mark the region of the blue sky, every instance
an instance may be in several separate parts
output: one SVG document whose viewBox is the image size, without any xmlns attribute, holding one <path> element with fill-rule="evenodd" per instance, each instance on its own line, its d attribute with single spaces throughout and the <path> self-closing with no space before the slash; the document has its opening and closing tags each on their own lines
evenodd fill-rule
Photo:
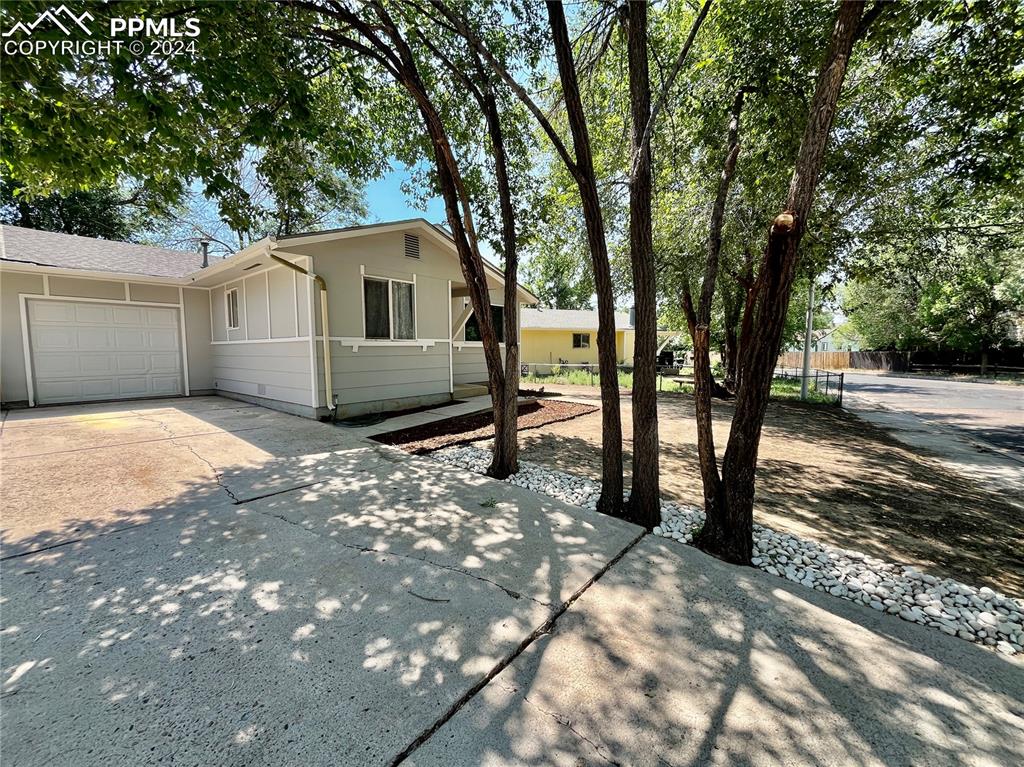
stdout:
<svg viewBox="0 0 1024 767">
<path fill-rule="evenodd" d="M 393 170 L 381 178 L 366 185 L 366 198 L 368 213 L 363 223 L 376 223 L 422 217 L 433 223 L 447 226 L 444 205 L 440 197 L 433 197 L 428 202 L 426 211 L 415 206 L 412 199 L 406 195 L 402 189 L 402 184 L 411 178 L 411 172 L 403 167 L 393 165 Z M 481 241 L 479 244 L 482 257 L 496 264 L 499 260 L 488 243 Z"/>
<path fill-rule="evenodd" d="M 411 174 L 403 168 L 398 168 L 387 174 L 382 178 L 368 184 L 366 189 L 367 205 L 369 212 L 366 222 L 372 223 L 422 217 L 433 223 L 442 223 L 445 218 L 444 206 L 440 198 L 431 199 L 425 212 L 414 205 L 401 188 L 402 183 L 410 178 Z"/>
</svg>

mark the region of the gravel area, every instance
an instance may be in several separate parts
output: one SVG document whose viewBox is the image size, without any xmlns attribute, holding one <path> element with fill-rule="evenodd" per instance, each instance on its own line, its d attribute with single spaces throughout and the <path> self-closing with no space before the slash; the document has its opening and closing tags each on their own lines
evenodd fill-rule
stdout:
<svg viewBox="0 0 1024 767">
<path fill-rule="evenodd" d="M 1007 656 L 1024 652 L 1024 600 L 1015 599 L 986 587 L 976 588 L 962 582 L 925 573 L 912 566 L 886 561 L 858 551 L 834 547 L 754 524 L 755 556 L 752 563 L 765 572 L 850 601 L 989 647 Z M 594 511 L 601 485 L 593 480 L 521 461 L 520 471 L 505 481 Z M 703 509 L 666 500 L 661 509 L 662 524 L 654 529 L 653 534 L 688 545 L 704 521 Z M 436 461 L 483 473 L 491 460 L 489 452 L 476 447 L 463 446 L 444 448 L 430 455 Z"/>
<path fill-rule="evenodd" d="M 456 417 L 378 435 L 371 438 L 382 443 L 401 447 L 405 451 L 415 454 L 424 454 L 447 446 L 463 444 L 493 437 L 493 417 L 491 411 Z M 595 412 L 598 407 L 578 403 L 558 401 L 539 401 L 520 405 L 517 423 L 518 430 L 522 431 L 572 419 Z"/>
</svg>

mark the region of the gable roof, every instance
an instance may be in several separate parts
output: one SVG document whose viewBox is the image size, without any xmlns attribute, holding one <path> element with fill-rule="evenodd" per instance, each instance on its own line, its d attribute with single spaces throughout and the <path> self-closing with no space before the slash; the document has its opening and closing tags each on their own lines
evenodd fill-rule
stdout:
<svg viewBox="0 0 1024 767">
<path fill-rule="evenodd" d="M 135 276 L 171 280 L 179 284 L 187 284 L 220 275 L 242 263 L 283 247 L 355 237 L 365 234 L 406 229 L 419 229 L 443 244 L 458 259 L 454 241 L 446 230 L 421 218 L 352 226 L 335 229 L 277 237 L 268 236 L 229 256 L 222 258 L 211 258 L 208 268 L 202 268 L 202 257 L 199 253 L 43 231 L 0 224 L 0 264 L 17 264 L 120 278 Z M 484 258 L 485 271 L 503 285 L 503 271 Z M 517 289 L 525 303 L 537 303 L 537 297 L 520 284 Z"/>
<path fill-rule="evenodd" d="M 201 268 L 202 258 L 199 253 L 175 250 L 110 240 L 105 240 L 7 225 L 0 225 L 0 261 L 89 272 L 107 272 L 154 277 L 182 278 Z"/>
<path fill-rule="evenodd" d="M 536 308 L 535 309 L 526 308 L 521 311 L 521 329 L 568 330 L 591 330 L 596 332 L 598 325 L 598 312 L 594 310 L 567 310 Z M 617 330 L 634 330 L 633 326 L 629 323 L 629 312 L 615 312 L 615 326 Z"/>
</svg>

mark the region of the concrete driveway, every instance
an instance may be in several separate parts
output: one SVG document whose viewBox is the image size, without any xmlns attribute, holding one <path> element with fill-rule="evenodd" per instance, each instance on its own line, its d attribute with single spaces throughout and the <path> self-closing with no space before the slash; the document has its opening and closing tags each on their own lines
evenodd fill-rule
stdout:
<svg viewBox="0 0 1024 767">
<path fill-rule="evenodd" d="M 366 442 L 359 434 L 218 398 L 11 412 L 0 435 L 3 480 L 2 711 L 3 761 L 18 765 L 279 764 L 596 764 L 703 763 L 707 761 L 909 763 L 1010 763 L 1024 761 L 1022 666 L 972 645 L 709 560 L 698 553 L 642 538 L 640 529 L 523 490 Z"/>
</svg>

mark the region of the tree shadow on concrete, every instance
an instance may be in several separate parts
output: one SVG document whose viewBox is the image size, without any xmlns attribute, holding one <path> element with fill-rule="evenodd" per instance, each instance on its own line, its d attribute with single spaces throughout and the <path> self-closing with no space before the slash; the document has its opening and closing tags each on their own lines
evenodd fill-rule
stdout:
<svg viewBox="0 0 1024 767">
<path fill-rule="evenodd" d="M 569 764 L 663 764 L 678 767 L 714 764 L 869 765 L 1019 764 L 1024 758 L 1024 674 L 1019 664 L 955 639 L 778 580 L 757 571 L 730 566 L 681 546 L 647 537 L 561 618 L 554 633 L 539 640 L 415 755 L 417 765 L 461 764 L 526 765 Z"/>
<path fill-rule="evenodd" d="M 251 469 L 263 481 L 294 482 L 308 472 L 331 479 L 236 504 L 215 484 L 199 480 L 175 497 L 143 511 L 149 521 L 126 528 L 123 519 L 74 518 L 30 536 L 26 552 L 3 561 L 4 726 L 6 759 L 21 765 L 184 762 L 212 764 L 386 764 L 438 718 L 639 533 L 626 523 L 576 510 L 510 486 L 378 446 L 279 459 L 272 473 Z M 247 468 L 225 473 L 224 481 L 245 485 Z"/>
</svg>

